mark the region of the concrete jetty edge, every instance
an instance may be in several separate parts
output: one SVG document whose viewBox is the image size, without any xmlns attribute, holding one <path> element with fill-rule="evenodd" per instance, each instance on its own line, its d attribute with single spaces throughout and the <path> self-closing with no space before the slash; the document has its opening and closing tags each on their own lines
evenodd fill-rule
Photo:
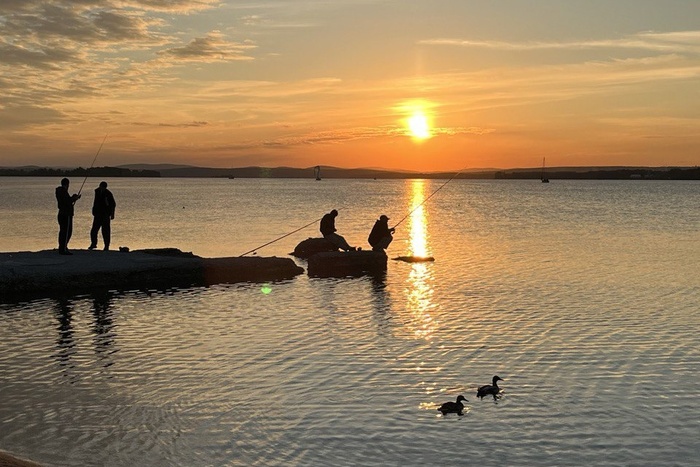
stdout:
<svg viewBox="0 0 700 467">
<path fill-rule="evenodd" d="M 291 258 L 269 257 L 237 257 L 205 258 L 182 252 L 174 247 L 127 252 L 72 250 L 72 256 L 59 255 L 56 249 L 33 252 L 12 252 L 0 253 L 0 303 L 8 303 L 29 298 L 41 298 L 79 294 L 103 290 L 116 290 L 120 291 L 212 285 L 221 283 L 262 282 L 290 279 L 304 273 L 304 269 L 297 265 Z"/>
</svg>

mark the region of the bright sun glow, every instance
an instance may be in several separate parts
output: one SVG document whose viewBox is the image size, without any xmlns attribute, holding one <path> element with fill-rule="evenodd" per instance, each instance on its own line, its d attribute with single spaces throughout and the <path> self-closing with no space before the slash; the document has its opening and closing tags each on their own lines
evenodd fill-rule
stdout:
<svg viewBox="0 0 700 467">
<path fill-rule="evenodd" d="M 430 127 L 427 118 L 424 113 L 420 111 L 416 111 L 408 120 L 408 128 L 410 132 L 411 136 L 417 139 L 426 139 L 431 137 Z"/>
</svg>

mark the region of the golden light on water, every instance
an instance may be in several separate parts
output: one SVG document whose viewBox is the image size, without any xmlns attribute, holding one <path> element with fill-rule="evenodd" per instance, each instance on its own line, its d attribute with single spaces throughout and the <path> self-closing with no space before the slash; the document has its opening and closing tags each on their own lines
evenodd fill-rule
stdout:
<svg viewBox="0 0 700 467">
<path fill-rule="evenodd" d="M 412 263 L 408 279 L 407 300 L 409 316 L 407 321 L 411 323 L 411 331 L 416 338 L 431 340 L 437 326 L 433 320 L 432 313 L 435 306 L 432 299 L 433 293 L 431 267 L 430 263 Z M 422 204 L 426 198 L 425 188 L 426 182 L 422 180 L 414 180 L 410 182 L 408 195 L 412 211 L 409 221 L 409 247 L 413 256 L 428 256 L 427 230 L 428 221 L 426 207 Z"/>
<path fill-rule="evenodd" d="M 424 192 L 425 188 L 425 180 L 414 180 L 411 185 L 412 189 L 411 204 L 413 211 L 410 217 L 410 232 L 409 234 L 411 254 L 414 256 L 419 256 L 423 257 L 427 256 L 427 221 L 425 205 L 421 205 L 426 197 Z"/>
<path fill-rule="evenodd" d="M 410 286 L 408 296 L 408 309 L 410 313 L 410 320 L 413 334 L 416 338 L 430 340 L 436 331 L 436 325 L 433 320 L 432 311 L 435 306 L 432 300 L 433 293 L 433 289 L 430 283 L 430 276 L 427 263 L 414 263 L 410 272 L 408 280 Z"/>
</svg>

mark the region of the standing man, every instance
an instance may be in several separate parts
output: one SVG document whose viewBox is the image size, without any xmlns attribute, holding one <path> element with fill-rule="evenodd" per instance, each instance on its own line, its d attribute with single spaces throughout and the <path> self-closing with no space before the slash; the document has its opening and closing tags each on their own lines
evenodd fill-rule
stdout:
<svg viewBox="0 0 700 467">
<path fill-rule="evenodd" d="M 396 229 L 387 227 L 389 218 L 385 215 L 381 215 L 379 219 L 375 223 L 368 237 L 368 242 L 372 247 L 372 251 L 382 251 L 387 248 L 393 240 L 392 232 L 393 234 Z"/>
<path fill-rule="evenodd" d="M 343 237 L 336 233 L 335 223 L 335 219 L 338 215 L 338 211 L 334 209 L 322 217 L 320 224 L 320 231 L 325 239 L 329 241 L 338 248 L 348 251 L 356 251 L 356 247 L 351 247 Z"/>
<path fill-rule="evenodd" d="M 81 198 L 80 194 L 69 195 L 68 190 L 70 182 L 68 178 L 62 178 L 60 186 L 55 189 L 55 194 L 58 206 L 58 213 L 59 233 L 58 238 L 59 250 L 59 254 L 64 255 L 72 255 L 67 246 L 72 234 L 72 227 L 74 212 L 74 205 L 77 200 Z"/>
<path fill-rule="evenodd" d="M 116 203 L 112 193 L 107 188 L 107 182 L 102 181 L 95 190 L 95 196 L 92 210 L 93 218 L 93 222 L 90 234 L 91 238 L 91 244 L 87 249 L 92 250 L 97 247 L 97 235 L 99 230 L 102 229 L 102 236 L 104 243 L 104 249 L 106 252 L 109 248 L 111 237 L 111 222 L 114 218 Z"/>
</svg>

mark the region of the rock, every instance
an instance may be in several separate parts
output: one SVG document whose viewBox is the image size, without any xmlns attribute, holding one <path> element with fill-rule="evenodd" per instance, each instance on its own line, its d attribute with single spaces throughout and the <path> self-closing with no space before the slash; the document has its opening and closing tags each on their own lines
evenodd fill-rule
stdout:
<svg viewBox="0 0 700 467">
<path fill-rule="evenodd" d="M 299 258 L 306 259 L 317 253 L 324 252 L 334 252 L 338 251 L 338 248 L 330 242 L 324 238 L 309 238 L 299 243 L 291 254 L 292 255 Z"/>
</svg>

